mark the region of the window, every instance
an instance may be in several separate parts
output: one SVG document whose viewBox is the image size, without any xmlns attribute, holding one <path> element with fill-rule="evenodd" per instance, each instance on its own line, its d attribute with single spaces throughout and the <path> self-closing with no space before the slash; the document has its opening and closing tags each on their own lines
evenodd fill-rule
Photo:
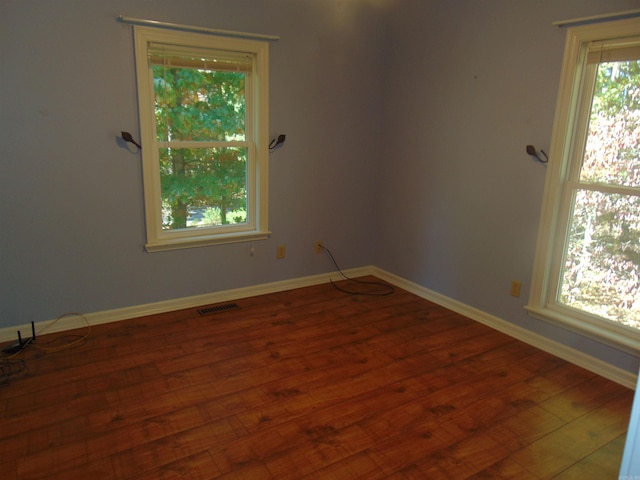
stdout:
<svg viewBox="0 0 640 480">
<path fill-rule="evenodd" d="M 268 46 L 266 42 L 144 27 L 134 27 L 142 151 L 147 241 L 146 250 L 153 251 L 262 239 L 268 237 L 267 222 L 268 100 Z"/>
<path fill-rule="evenodd" d="M 532 314 L 567 326 L 619 347 L 635 350 L 640 344 L 640 19 L 571 28 L 568 34 L 549 162 L 530 301 L 527 307 Z"/>
</svg>

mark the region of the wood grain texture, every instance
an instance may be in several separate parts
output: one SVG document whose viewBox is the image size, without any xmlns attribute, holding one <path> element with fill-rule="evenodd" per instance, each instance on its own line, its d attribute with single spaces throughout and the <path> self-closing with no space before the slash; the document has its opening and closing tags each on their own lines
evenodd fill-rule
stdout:
<svg viewBox="0 0 640 480">
<path fill-rule="evenodd" d="M 49 342 L 64 342 L 73 332 L 43 336 L 20 356 L 27 368 L 0 387 L 0 413 L 2 420 L 0 467 L 6 479 L 120 479 L 463 479 L 470 478 L 567 479 L 617 477 L 633 395 L 631 391 L 402 290 L 388 296 L 345 295 L 328 284 L 238 300 L 239 307 L 203 316 L 191 309 L 96 326 L 84 345 L 54 354 L 36 348 Z"/>
</svg>

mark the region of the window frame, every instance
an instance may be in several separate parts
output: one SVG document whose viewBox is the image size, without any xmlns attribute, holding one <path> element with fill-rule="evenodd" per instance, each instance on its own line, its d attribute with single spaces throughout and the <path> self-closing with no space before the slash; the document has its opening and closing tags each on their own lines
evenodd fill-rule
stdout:
<svg viewBox="0 0 640 480">
<path fill-rule="evenodd" d="M 270 234 L 268 227 L 268 64 L 268 42 L 264 41 L 141 26 L 134 26 L 135 62 L 136 66 L 141 143 L 146 234 L 145 250 L 152 252 L 267 239 Z M 247 159 L 247 223 L 217 226 L 168 230 L 162 230 L 162 207 L 161 200 L 159 150 L 164 142 L 157 142 L 155 127 L 155 103 L 152 65 L 148 59 L 148 47 L 155 43 L 162 43 L 199 50 L 203 48 L 224 52 L 247 54 L 253 57 L 250 86 L 246 92 L 246 112 L 248 152 Z M 182 142 L 194 147 L 207 147 L 219 142 Z M 224 146 L 232 146 L 233 142 L 224 142 Z"/>
<path fill-rule="evenodd" d="M 577 149 L 583 151 L 587 137 L 587 128 L 591 105 L 596 69 L 586 64 L 588 45 L 594 42 L 640 36 L 640 18 L 634 18 L 573 27 L 568 29 L 556 109 L 539 227 L 529 301 L 525 308 L 533 316 L 590 337 L 625 351 L 635 353 L 640 347 L 640 331 L 608 319 L 562 304 L 557 300 L 568 232 L 571 223 L 572 197 L 579 188 L 575 179 L 582 162 L 582 155 L 575 155 Z"/>
</svg>

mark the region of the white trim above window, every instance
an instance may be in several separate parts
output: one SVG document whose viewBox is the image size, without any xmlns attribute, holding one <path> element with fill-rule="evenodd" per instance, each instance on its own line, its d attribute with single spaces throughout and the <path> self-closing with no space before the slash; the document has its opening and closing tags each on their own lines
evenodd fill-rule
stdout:
<svg viewBox="0 0 640 480">
<path fill-rule="evenodd" d="M 276 35 L 261 34 L 235 31 L 206 27 L 179 24 L 154 20 L 129 17 L 123 15 L 119 15 L 116 20 L 122 23 L 141 26 L 157 28 L 180 31 L 206 34 L 249 39 L 274 41 L 279 40 L 280 37 Z"/>
</svg>

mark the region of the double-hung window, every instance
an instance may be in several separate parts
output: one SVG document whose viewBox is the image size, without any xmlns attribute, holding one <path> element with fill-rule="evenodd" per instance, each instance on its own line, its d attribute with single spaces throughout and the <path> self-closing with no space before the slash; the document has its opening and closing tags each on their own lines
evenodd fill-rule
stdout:
<svg viewBox="0 0 640 480">
<path fill-rule="evenodd" d="M 528 309 L 532 314 L 628 350 L 636 350 L 640 345 L 640 19 L 625 20 L 570 28 L 568 32 L 546 182 L 531 293 Z"/>
<path fill-rule="evenodd" d="M 146 249 L 152 251 L 261 239 L 268 236 L 267 222 L 268 102 L 268 47 L 267 42 L 145 27 L 134 27 L 141 137 L 147 240 Z"/>
</svg>

